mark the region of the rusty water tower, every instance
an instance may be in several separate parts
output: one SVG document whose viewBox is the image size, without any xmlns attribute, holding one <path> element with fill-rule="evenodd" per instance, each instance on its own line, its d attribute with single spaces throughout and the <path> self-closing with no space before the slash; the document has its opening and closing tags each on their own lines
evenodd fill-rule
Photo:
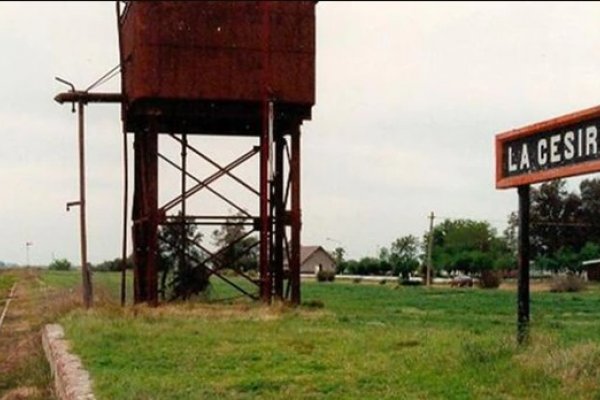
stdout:
<svg viewBox="0 0 600 400">
<path fill-rule="evenodd" d="M 255 192 L 260 211 L 258 215 L 247 214 L 236 220 L 259 234 L 259 279 L 255 281 L 258 297 L 267 303 L 275 298 L 288 299 L 293 303 L 300 303 L 300 249 L 301 217 L 300 194 L 300 128 L 304 120 L 310 120 L 315 97 L 315 1 L 206 1 L 200 2 L 135 1 L 117 5 L 122 81 L 122 119 L 125 132 L 134 134 L 134 194 L 133 199 L 134 301 L 154 304 L 158 302 L 157 269 L 158 226 L 174 221 L 173 209 L 180 206 L 184 223 L 211 224 L 225 222 L 222 216 L 186 216 L 186 201 L 200 190 L 212 190 L 210 184 L 224 176 L 235 178 L 242 187 Z M 178 196 L 164 205 L 158 203 L 158 164 L 159 158 L 158 135 L 169 135 L 182 145 L 182 158 L 178 168 L 181 172 L 182 190 Z M 219 135 L 256 137 L 257 144 L 229 165 L 219 165 L 201 151 L 190 146 L 187 140 L 188 135 Z M 186 182 L 186 154 L 191 152 L 211 162 L 218 171 L 203 181 Z M 259 156 L 259 188 L 253 188 L 235 174 L 234 169 L 255 155 Z M 237 285 L 219 272 L 222 267 L 214 262 L 222 249 L 212 253 L 200 263 L 210 274 Z"/>
</svg>

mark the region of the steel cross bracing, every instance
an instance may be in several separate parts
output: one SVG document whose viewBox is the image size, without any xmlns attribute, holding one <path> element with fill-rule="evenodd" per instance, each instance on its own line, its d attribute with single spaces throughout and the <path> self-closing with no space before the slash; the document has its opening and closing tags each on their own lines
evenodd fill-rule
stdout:
<svg viewBox="0 0 600 400">
<path fill-rule="evenodd" d="M 244 295 L 268 303 L 275 299 L 288 300 L 294 304 L 300 304 L 300 195 L 299 190 L 300 168 L 299 126 L 287 133 L 273 131 L 271 137 L 261 135 L 259 146 L 255 146 L 226 165 L 222 165 L 189 143 L 186 134 L 172 134 L 166 135 L 181 145 L 181 161 L 176 162 L 158 151 L 158 136 L 150 123 L 145 131 L 135 134 L 135 154 L 133 222 L 134 259 L 136 266 L 134 272 L 134 301 L 157 305 L 159 296 L 158 283 L 158 226 L 163 225 L 181 225 L 184 233 L 186 225 L 206 226 L 233 225 L 249 228 L 243 235 L 222 248 L 211 251 L 200 243 L 192 240 L 185 240 L 181 247 L 179 264 L 183 266 L 189 263 L 207 270 L 209 276 L 217 277 Z M 244 248 L 236 255 L 243 258 L 258 245 L 259 249 L 259 278 L 254 279 L 239 269 L 235 271 L 239 278 L 253 284 L 255 292 L 245 289 L 234 280 L 222 274 L 222 270 L 230 266 L 220 264 L 220 256 L 256 232 L 260 239 Z M 187 206 L 194 196 L 204 190 L 212 194 L 221 201 L 240 213 L 236 216 L 212 215 L 188 215 Z M 181 192 L 162 205 L 158 206 L 158 159 L 181 173 Z M 252 216 L 245 207 L 222 193 L 213 186 L 224 177 L 229 178 L 251 193 L 255 194 L 259 201 L 259 215 Z M 236 174 L 235 170 L 258 154 L 260 158 L 259 191 L 254 188 Z M 216 171 L 202 179 L 189 171 L 187 158 L 191 155 L 200 158 L 213 166 Z M 201 259 L 184 250 L 189 246 L 196 246 L 203 255 Z M 181 215 L 168 215 L 179 205 Z"/>
</svg>

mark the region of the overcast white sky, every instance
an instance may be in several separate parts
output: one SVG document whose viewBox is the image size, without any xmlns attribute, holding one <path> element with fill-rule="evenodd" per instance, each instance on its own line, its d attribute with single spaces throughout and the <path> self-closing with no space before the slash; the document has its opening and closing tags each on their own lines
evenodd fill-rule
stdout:
<svg viewBox="0 0 600 400">
<path fill-rule="evenodd" d="M 335 247 L 341 243 L 351 257 L 372 255 L 398 237 L 409 234 L 421 236 L 428 226 L 427 214 L 432 211 L 441 216 L 486 219 L 503 230 L 508 212 L 517 208 L 516 192 L 495 190 L 493 138 L 496 133 L 600 104 L 600 4 L 596 3 L 352 3 L 320 1 L 317 6 L 317 100 L 312 121 L 305 123 L 303 134 L 303 243 Z M 0 134 L 3 140 L 0 149 L 0 260 L 25 264 L 27 240 L 32 242 L 31 263 L 47 264 L 54 255 L 79 263 L 78 211 L 65 212 L 65 202 L 78 199 L 76 119 L 67 106 L 58 106 L 51 98 L 65 88 L 53 80 L 57 74 L 83 88 L 118 63 L 117 37 L 113 2 L 83 3 L 32 3 L 0 2 Z M 120 255 L 121 225 L 121 143 L 119 107 L 112 105 L 94 105 L 87 111 L 87 155 L 90 260 L 94 263 Z M 249 143 L 218 143 L 206 137 L 199 145 L 208 145 L 221 161 L 230 160 Z M 162 199 L 169 198 L 168 190 L 177 187 L 179 178 L 161 170 Z M 107 92 L 120 89 L 117 78 L 100 89 Z M 201 177 L 210 173 L 208 169 L 197 172 Z"/>
</svg>

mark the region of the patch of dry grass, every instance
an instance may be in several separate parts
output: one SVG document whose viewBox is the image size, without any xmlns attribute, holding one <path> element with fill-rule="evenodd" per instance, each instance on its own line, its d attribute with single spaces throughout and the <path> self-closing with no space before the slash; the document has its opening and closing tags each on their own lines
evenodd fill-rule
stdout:
<svg viewBox="0 0 600 400">
<path fill-rule="evenodd" d="M 0 399 L 4 400 L 13 399 L 48 400 L 53 398 L 51 387 L 51 376 L 41 344 L 41 329 L 44 324 L 54 321 L 77 306 L 76 293 L 57 289 L 45 285 L 40 278 L 40 271 L 33 269 L 13 270 L 13 275 L 17 283 L 17 287 L 0 334 Z"/>
<path fill-rule="evenodd" d="M 537 371 L 561 381 L 561 391 L 566 398 L 584 398 L 598 390 L 598 384 L 600 380 L 600 343 L 591 341 L 567 345 L 558 343 L 556 339 L 548 336 L 536 335 L 531 338 L 529 347 L 515 356 L 515 360 L 530 370 Z"/>
</svg>

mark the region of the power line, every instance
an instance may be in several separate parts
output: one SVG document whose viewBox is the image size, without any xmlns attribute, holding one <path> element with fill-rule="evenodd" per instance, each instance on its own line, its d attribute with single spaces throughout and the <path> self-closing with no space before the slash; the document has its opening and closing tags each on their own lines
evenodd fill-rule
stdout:
<svg viewBox="0 0 600 400">
<path fill-rule="evenodd" d="M 114 67 L 112 68 L 93 83 L 86 89 L 85 88 L 85 92 L 87 92 L 109 81 L 115 77 L 116 75 L 120 73 L 121 63 L 119 63 Z"/>
</svg>

